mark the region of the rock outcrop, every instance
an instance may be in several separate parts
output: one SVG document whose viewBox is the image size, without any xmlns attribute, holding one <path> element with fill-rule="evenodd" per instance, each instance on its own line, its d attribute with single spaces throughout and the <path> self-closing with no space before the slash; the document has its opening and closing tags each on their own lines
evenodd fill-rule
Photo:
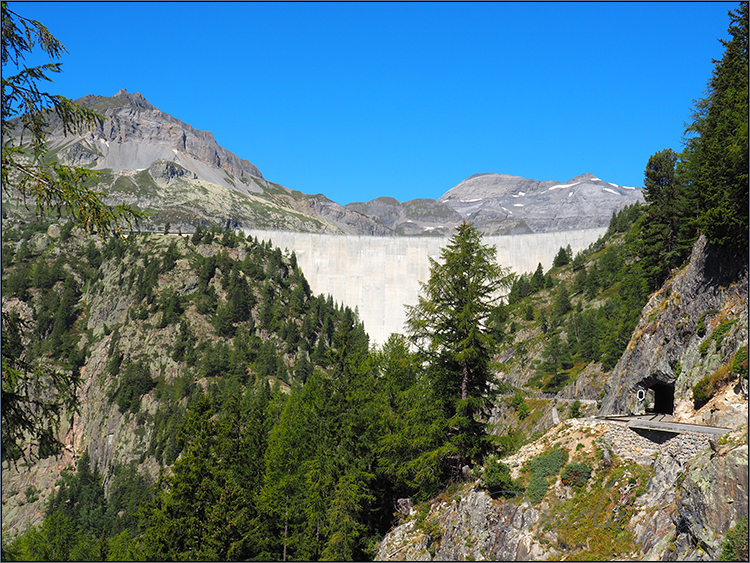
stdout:
<svg viewBox="0 0 750 563">
<path fill-rule="evenodd" d="M 720 544 L 730 527 L 741 518 L 748 516 L 748 447 L 746 444 L 728 451 L 720 451 L 716 454 L 708 451 L 692 461 L 685 471 L 677 514 L 677 534 L 675 540 L 676 546 L 695 546 L 706 552 L 711 560 L 716 560 L 721 552 Z M 687 549 L 675 550 L 675 560 L 681 560 Z"/>
<path fill-rule="evenodd" d="M 542 560 L 557 552 L 545 547 L 536 539 L 535 526 L 540 519 L 540 511 L 526 503 L 518 505 L 508 502 L 497 502 L 485 491 L 466 487 L 458 498 L 451 501 L 433 505 L 423 519 L 416 518 L 392 530 L 381 542 L 375 560 L 402 561 L 453 561 L 486 560 L 509 561 Z"/>
<path fill-rule="evenodd" d="M 721 419 L 711 413 L 720 410 L 708 405 L 696 410 L 692 395 L 692 387 L 699 381 L 730 362 L 740 347 L 747 344 L 748 313 L 747 308 L 748 284 L 747 271 L 740 270 L 718 250 L 701 237 L 694 247 L 688 266 L 679 271 L 660 290 L 653 294 L 643 310 L 640 321 L 625 352 L 608 380 L 600 414 L 620 414 L 643 413 L 652 397 L 650 392 L 672 394 L 673 400 L 672 413 L 678 421 L 718 425 L 733 428 L 747 420 L 747 386 L 743 392 L 736 376 L 732 381 L 744 398 L 723 409 Z M 729 323 L 729 329 L 721 342 L 711 336 L 721 323 Z"/>
<path fill-rule="evenodd" d="M 707 436 L 689 433 L 674 436 L 661 443 L 654 442 L 617 423 L 582 419 L 571 419 L 551 429 L 539 439 L 522 447 L 517 453 L 505 459 L 515 480 L 522 477 L 522 468 L 531 460 L 553 448 L 565 449 L 570 459 L 586 460 L 594 468 L 587 490 L 577 492 L 557 478 L 553 480 L 543 501 L 534 505 L 526 498 L 505 498 L 478 488 L 479 480 L 416 507 L 382 539 L 376 556 L 376 560 L 498 560 L 511 561 L 590 558 L 607 552 L 590 550 L 598 537 L 619 527 L 619 537 L 630 537 L 612 556 L 619 560 L 716 560 L 728 529 L 747 513 L 747 426 L 728 435 L 716 452 L 707 446 Z M 577 545 L 566 543 L 570 526 L 576 529 Z"/>
<path fill-rule="evenodd" d="M 124 88 L 111 97 L 88 95 L 74 101 L 79 104 L 93 109 L 106 118 L 94 128 L 81 136 L 65 136 L 56 117 L 51 120 L 50 148 L 63 147 L 63 154 L 70 163 L 87 165 L 95 169 L 110 169 L 114 172 L 149 168 L 154 161 L 161 159 L 175 161 L 184 168 L 190 170 L 200 179 L 229 188 L 245 192 L 261 192 L 260 187 L 252 180 L 264 178 L 257 167 L 220 146 L 210 132 L 198 130 L 153 106 L 140 93 L 130 94 Z"/>
</svg>

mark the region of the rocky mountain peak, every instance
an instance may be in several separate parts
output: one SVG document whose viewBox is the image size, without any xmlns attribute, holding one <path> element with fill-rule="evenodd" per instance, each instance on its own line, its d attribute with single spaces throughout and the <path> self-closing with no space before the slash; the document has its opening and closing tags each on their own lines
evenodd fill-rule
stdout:
<svg viewBox="0 0 750 563">
<path fill-rule="evenodd" d="M 438 201 L 459 213 L 463 219 L 472 221 L 478 224 L 488 221 L 496 222 L 511 219 L 524 222 L 534 233 L 586 228 L 607 227 L 613 213 L 628 205 L 643 201 L 642 191 L 638 188 L 626 187 L 602 180 L 591 173 L 582 174 L 564 182 L 535 180 L 507 174 L 483 173 L 470 176 L 446 192 Z"/>
<path fill-rule="evenodd" d="M 129 94 L 127 90 L 123 88 L 118 91 L 112 98 L 119 99 L 123 99 L 128 101 L 132 105 L 139 108 L 148 110 L 152 110 L 157 109 L 153 105 L 149 103 L 143 95 L 139 91 L 133 94 Z"/>
<path fill-rule="evenodd" d="M 50 148 L 59 151 L 63 159 L 95 169 L 109 169 L 115 172 L 149 169 L 158 160 L 172 161 L 193 173 L 198 179 L 227 188 L 247 193 L 260 192 L 262 188 L 253 180 L 264 178 L 257 167 L 220 146 L 210 132 L 198 130 L 154 106 L 139 92 L 130 94 L 124 87 L 111 97 L 88 95 L 74 101 L 99 113 L 106 118 L 89 132 L 72 138 L 65 135 L 59 120 L 51 119 Z"/>
<path fill-rule="evenodd" d="M 581 181 L 590 180 L 595 181 L 599 180 L 594 174 L 590 173 L 587 172 L 572 179 L 571 182 L 574 181 Z"/>
</svg>

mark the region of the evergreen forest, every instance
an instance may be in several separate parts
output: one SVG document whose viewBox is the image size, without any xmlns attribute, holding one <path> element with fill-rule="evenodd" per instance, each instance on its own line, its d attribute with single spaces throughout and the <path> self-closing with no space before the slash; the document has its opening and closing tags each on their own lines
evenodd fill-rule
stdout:
<svg viewBox="0 0 750 563">
<path fill-rule="evenodd" d="M 730 13 L 730 39 L 686 130 L 683 151 L 664 148 L 644 163 L 644 202 L 613 214 L 607 234 L 577 255 L 562 247 L 550 269 L 520 275 L 504 270 L 471 224 L 462 225 L 437 260 L 403 331 L 372 347 L 357 313 L 326 296 L 313 294 L 293 254 L 232 230 L 199 227 L 190 234 L 118 233 L 102 229 L 95 236 L 74 216 L 28 222 L 4 217 L 2 238 L 3 366 L 3 469 L 19 468 L 66 452 L 59 428 L 87 409 L 90 420 L 116 419 L 128 448 L 80 449 L 44 503 L 44 521 L 15 537 L 3 532 L 4 560 L 99 561 L 372 560 L 383 535 L 399 520 L 399 498 L 416 504 L 439 495 L 460 481 L 483 475 L 484 486 L 524 491 L 499 460 L 536 437 L 527 427 L 493 425 L 493 410 L 504 404 L 525 419 L 530 398 L 563 392 L 587 367 L 606 378 L 623 354 L 650 295 L 684 265 L 699 236 L 721 251 L 727 268 L 748 269 L 748 4 Z M 51 391 L 62 390 L 44 411 L 29 409 L 29 402 Z M 507 375 L 522 368 L 529 376 L 522 384 Z M 569 480 L 581 479 L 586 467 L 569 469 Z M 746 348 L 736 367 L 747 375 Z M 571 407 L 569 416 L 580 416 L 580 404 Z"/>
</svg>

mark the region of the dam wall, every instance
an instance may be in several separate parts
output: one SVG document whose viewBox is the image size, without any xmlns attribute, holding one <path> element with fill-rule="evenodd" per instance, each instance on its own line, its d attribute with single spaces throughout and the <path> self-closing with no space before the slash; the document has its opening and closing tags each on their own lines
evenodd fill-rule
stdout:
<svg viewBox="0 0 750 563">
<path fill-rule="evenodd" d="M 314 294 L 331 295 L 334 300 L 358 311 L 372 344 L 383 344 L 392 332 L 404 333 L 405 305 L 416 305 L 421 283 L 429 280 L 429 257 L 439 261 L 441 249 L 449 242 L 449 237 L 384 237 L 322 234 L 263 230 L 244 229 L 245 234 L 263 241 L 270 240 L 273 245 L 296 255 L 297 261 Z M 496 246 L 498 263 L 518 274 L 536 271 L 539 262 L 547 272 L 560 248 L 570 245 L 574 254 L 588 247 L 606 232 L 606 228 L 515 235 L 482 237 L 484 244 Z"/>
</svg>

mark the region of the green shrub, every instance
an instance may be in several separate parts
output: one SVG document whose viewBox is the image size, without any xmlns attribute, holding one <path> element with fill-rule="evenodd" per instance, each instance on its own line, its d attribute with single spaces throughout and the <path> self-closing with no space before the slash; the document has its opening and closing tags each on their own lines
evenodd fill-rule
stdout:
<svg viewBox="0 0 750 563">
<path fill-rule="evenodd" d="M 722 543 L 722 549 L 719 561 L 748 561 L 749 550 L 748 549 L 748 517 L 746 516 L 738 521 L 733 528 L 728 531 L 725 539 Z"/>
<path fill-rule="evenodd" d="M 707 403 L 715 394 L 721 384 L 731 378 L 731 368 L 729 363 L 717 369 L 714 373 L 703 378 L 693 386 L 693 399 L 695 404 L 695 408 L 699 408 Z"/>
<path fill-rule="evenodd" d="M 548 488 L 547 477 L 558 473 L 568 458 L 567 452 L 559 449 L 555 449 L 544 455 L 539 456 L 531 460 L 529 467 L 532 473 L 531 479 L 526 492 L 530 501 L 535 504 L 541 501 L 545 494 Z"/>
<path fill-rule="evenodd" d="M 26 498 L 26 503 L 31 503 L 35 502 L 39 499 L 39 495 L 40 491 L 34 487 L 32 485 L 26 489 L 24 493 Z"/>
<path fill-rule="evenodd" d="M 532 474 L 537 473 L 545 477 L 548 476 L 557 474 L 565 463 L 568 457 L 567 452 L 559 449 L 556 449 L 549 452 L 548 454 L 539 456 L 530 461 L 530 467 Z"/>
<path fill-rule="evenodd" d="M 575 487 L 580 487 L 585 486 L 590 477 L 592 469 L 588 464 L 582 463 L 570 463 L 564 468 L 561 478 L 563 484 Z"/>
<path fill-rule="evenodd" d="M 581 408 L 581 404 L 580 400 L 576 400 L 571 404 L 569 412 L 570 414 L 570 418 L 580 418 L 582 415 Z"/>
<path fill-rule="evenodd" d="M 140 400 L 142 396 L 150 391 L 156 384 L 152 377 L 148 366 L 145 361 L 140 361 L 128 365 L 125 370 L 120 385 L 112 397 L 118 406 L 121 413 L 129 411 L 136 413 L 140 410 Z"/>
<path fill-rule="evenodd" d="M 748 379 L 748 345 L 740 347 L 735 356 L 732 365 L 732 372 L 739 374 L 741 378 Z"/>
<path fill-rule="evenodd" d="M 514 408 L 517 412 L 519 419 L 523 420 L 525 418 L 530 414 L 530 410 L 521 391 L 516 391 L 513 397 L 510 401 L 510 406 Z"/>
<path fill-rule="evenodd" d="M 539 503 L 544 497 L 549 486 L 546 478 L 540 474 L 536 473 L 533 473 L 528 487 L 526 491 L 527 496 L 532 503 L 535 504 Z"/>
<path fill-rule="evenodd" d="M 482 486 L 492 494 L 497 493 L 505 497 L 514 496 L 514 492 L 524 492 L 524 487 L 512 479 L 510 475 L 510 471 L 507 465 L 492 457 L 485 465 L 484 472 L 482 479 Z"/>
<path fill-rule="evenodd" d="M 701 406 L 708 402 L 714 394 L 714 391 L 710 376 L 705 376 L 693 386 L 693 399 L 696 407 Z"/>
</svg>

